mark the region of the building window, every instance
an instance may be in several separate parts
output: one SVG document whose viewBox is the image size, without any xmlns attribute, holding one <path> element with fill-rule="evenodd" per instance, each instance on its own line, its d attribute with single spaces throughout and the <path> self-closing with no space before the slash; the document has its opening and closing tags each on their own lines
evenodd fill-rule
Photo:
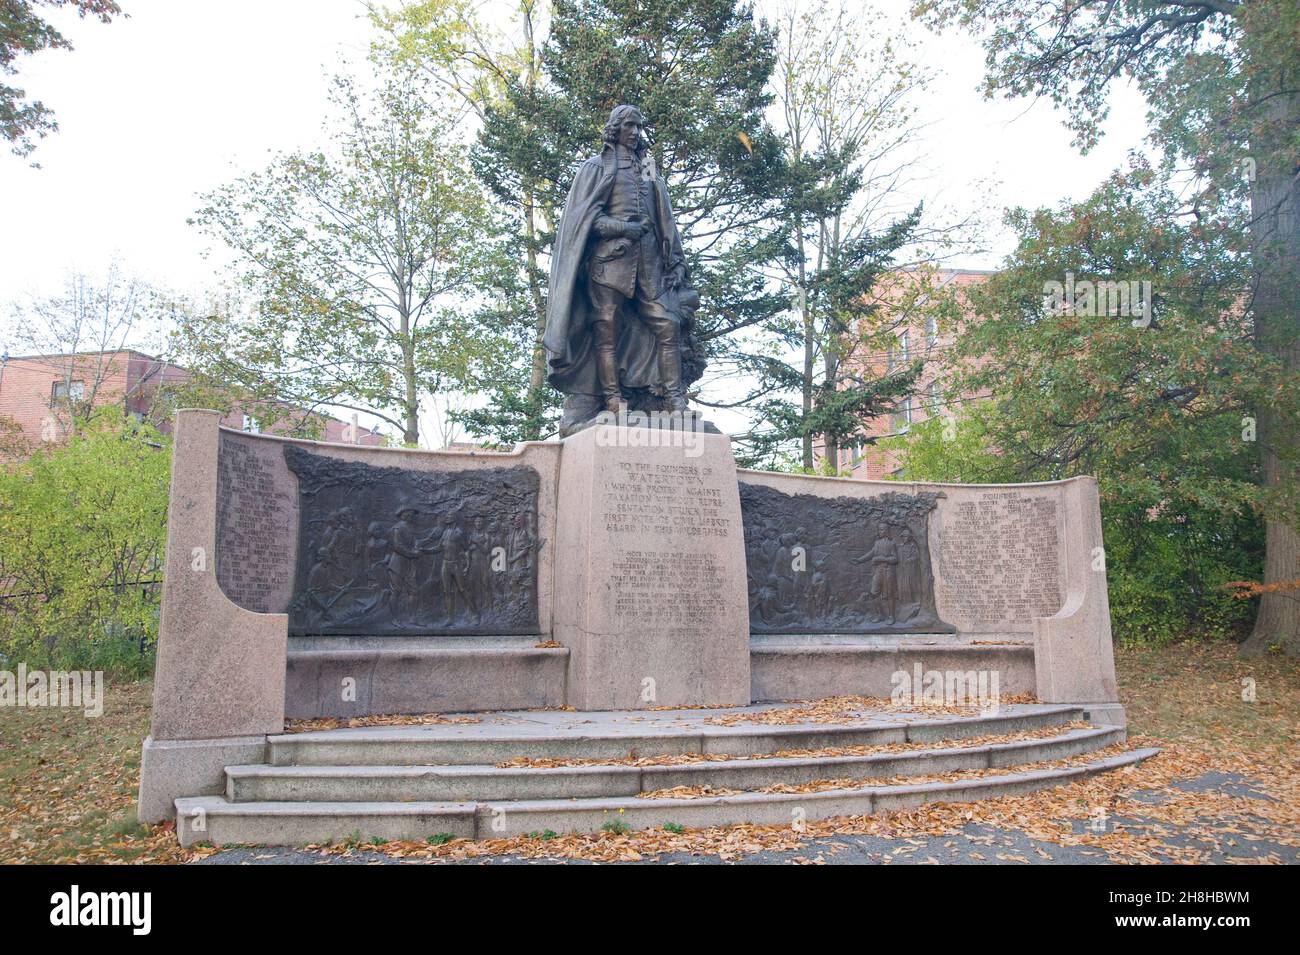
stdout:
<svg viewBox="0 0 1300 955">
<path fill-rule="evenodd" d="M 247 414 L 243 414 L 243 421 L 242 430 L 255 434 L 260 433 L 260 425 L 256 418 Z"/>
<path fill-rule="evenodd" d="M 933 315 L 927 315 L 925 322 L 925 331 L 927 346 L 932 349 L 937 343 L 938 338 L 937 317 Z"/>
<path fill-rule="evenodd" d="M 896 409 L 891 416 L 891 420 L 892 430 L 896 433 L 905 433 L 912 422 L 912 399 L 908 396 Z"/>
<path fill-rule="evenodd" d="M 938 381 L 933 379 L 927 386 L 926 391 L 927 416 L 933 417 L 938 415 L 942 404 L 942 398 Z"/>
<path fill-rule="evenodd" d="M 904 330 L 897 336 L 895 344 L 890 350 L 888 360 L 888 367 L 891 371 L 898 366 L 907 362 L 910 356 L 908 331 Z"/>
<path fill-rule="evenodd" d="M 85 389 L 85 383 L 81 380 L 71 380 L 61 379 L 52 383 L 51 397 L 54 401 L 61 402 L 70 400 L 79 401 L 84 399 Z"/>
</svg>

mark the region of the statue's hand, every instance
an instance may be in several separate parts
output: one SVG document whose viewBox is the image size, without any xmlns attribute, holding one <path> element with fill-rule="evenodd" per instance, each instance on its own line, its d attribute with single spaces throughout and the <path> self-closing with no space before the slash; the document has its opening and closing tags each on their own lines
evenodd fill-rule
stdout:
<svg viewBox="0 0 1300 955">
<path fill-rule="evenodd" d="M 640 238 L 645 231 L 645 226 L 638 220 L 627 220 L 622 223 L 623 235 L 628 238 L 635 240 Z"/>
<path fill-rule="evenodd" d="M 601 238 L 608 238 L 621 237 L 623 234 L 623 223 L 619 220 L 606 216 L 602 216 L 596 219 L 594 226 L 595 230 Z"/>
</svg>

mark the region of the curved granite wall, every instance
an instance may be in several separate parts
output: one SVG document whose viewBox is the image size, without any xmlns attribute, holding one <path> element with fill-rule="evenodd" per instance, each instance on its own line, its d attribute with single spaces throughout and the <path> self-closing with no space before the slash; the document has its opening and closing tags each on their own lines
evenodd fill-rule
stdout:
<svg viewBox="0 0 1300 955">
<path fill-rule="evenodd" d="M 554 539 L 559 453 L 558 443 L 526 443 L 509 452 L 434 452 L 319 443 L 221 429 L 219 434 L 216 573 L 221 590 L 238 606 L 261 613 L 288 613 L 290 633 L 397 636 L 405 634 L 549 634 L 553 603 L 550 544 Z"/>
<path fill-rule="evenodd" d="M 944 633 L 1031 636 L 1036 618 L 1050 617 L 1063 607 L 1067 585 L 1065 500 L 1080 480 L 1010 485 L 959 485 L 871 481 L 742 470 L 740 476 L 751 578 L 766 578 L 777 597 L 767 605 L 774 610 L 765 621 L 755 594 L 751 593 L 753 631 L 761 633 Z M 770 571 L 760 543 L 777 537 L 778 563 L 795 547 L 805 546 L 806 578 L 795 578 L 799 591 Z M 896 620 L 865 596 L 889 585 L 896 591 Z M 823 614 L 817 601 L 856 606 L 857 613 Z M 813 574 L 826 576 L 829 598 L 818 591 L 808 594 Z M 782 511 L 788 515 L 774 527 L 770 515 Z M 781 616 L 793 597 L 799 611 Z M 770 493 L 779 493 L 782 506 L 773 506 Z M 886 535 L 893 543 L 878 543 Z"/>
</svg>

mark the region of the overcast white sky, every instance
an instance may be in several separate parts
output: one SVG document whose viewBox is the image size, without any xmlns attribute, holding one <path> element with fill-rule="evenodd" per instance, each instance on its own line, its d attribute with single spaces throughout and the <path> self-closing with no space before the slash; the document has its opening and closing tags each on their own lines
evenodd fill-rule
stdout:
<svg viewBox="0 0 1300 955">
<path fill-rule="evenodd" d="M 73 51 L 49 51 L 21 60 L 16 84 L 55 110 L 61 130 L 41 141 L 33 157 L 41 169 L 0 150 L 0 343 L 10 336 L 12 318 L 3 303 L 54 288 L 68 270 L 101 271 L 116 254 L 128 270 L 171 288 L 197 290 L 211 283 L 221 255 L 205 261 L 206 240 L 186 222 L 200 193 L 267 162 L 272 152 L 314 145 L 325 113 L 325 74 L 346 58 L 361 59 L 369 37 L 360 0 L 120 0 L 129 17 L 104 25 L 55 13 L 55 21 L 76 46 Z M 984 101 L 976 90 L 983 72 L 983 52 L 973 37 L 958 33 L 937 37 L 911 23 L 906 29 L 923 41 L 924 60 L 944 71 L 922 102 L 928 182 L 918 185 L 919 195 L 960 208 L 981 181 L 997 180 L 987 218 L 995 223 L 1004 205 L 1039 206 L 1085 196 L 1141 142 L 1145 129 L 1143 104 L 1135 94 L 1115 97 L 1108 136 L 1093 154 L 1080 158 L 1049 103 Z M 1011 247 L 1007 236 L 995 232 L 988 237 L 994 254 L 958 264 L 991 268 Z M 902 11 L 904 0 L 884 0 L 889 12 Z"/>
<path fill-rule="evenodd" d="M 212 271 L 199 257 L 205 242 L 185 221 L 196 207 L 196 195 L 266 161 L 270 152 L 311 144 L 319 131 L 325 96 L 324 71 L 338 64 L 341 51 L 363 55 L 368 35 L 355 0 L 121 0 L 128 17 L 105 25 L 60 15 L 55 20 L 74 43 L 74 51 L 47 51 L 20 61 L 16 83 L 55 111 L 61 130 L 41 141 L 33 156 L 40 170 L 7 153 L 0 155 L 0 192 L 5 223 L 0 232 L 0 302 L 55 281 L 69 267 L 98 270 L 117 252 L 129 268 L 171 285 L 201 284 Z"/>
</svg>

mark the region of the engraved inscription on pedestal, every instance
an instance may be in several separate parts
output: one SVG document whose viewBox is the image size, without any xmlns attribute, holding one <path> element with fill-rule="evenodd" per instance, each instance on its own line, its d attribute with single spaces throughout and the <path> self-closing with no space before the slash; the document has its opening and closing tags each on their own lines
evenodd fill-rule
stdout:
<svg viewBox="0 0 1300 955">
<path fill-rule="evenodd" d="M 667 628 L 682 636 L 709 626 L 713 619 L 717 592 L 725 575 L 717 554 L 698 548 L 702 540 L 728 538 L 734 531 L 710 466 L 692 463 L 671 463 L 619 461 L 612 479 L 601 484 L 598 511 L 615 552 L 609 570 L 615 620 L 633 627 Z"/>
<path fill-rule="evenodd" d="M 945 511 L 942 537 L 939 544 L 940 600 L 966 626 L 1000 627 L 1019 630 L 1029 630 L 1034 618 L 1054 615 L 1062 605 L 1059 508 L 1056 498 L 1010 490 L 985 493 L 976 498 L 949 503 Z"/>
<path fill-rule="evenodd" d="M 283 451 L 289 467 L 299 478 L 300 526 L 295 595 L 290 611 L 291 634 L 517 634 L 538 632 L 537 579 L 539 540 L 537 532 L 538 473 L 524 466 L 434 472 L 375 466 L 315 454 L 293 445 Z"/>
<path fill-rule="evenodd" d="M 277 448 L 223 433 L 219 438 L 215 569 L 219 586 L 234 603 L 248 610 L 265 613 L 284 613 L 291 595 L 293 567 L 293 501 L 283 481 L 276 481 Z"/>
<path fill-rule="evenodd" d="M 734 705 L 749 703 L 749 632 L 744 588 L 741 522 L 734 461 L 725 435 L 700 434 L 697 442 L 644 447 L 632 429 L 598 425 L 564 439 L 557 510 L 555 639 L 569 649 L 567 699 L 579 709 L 640 709 L 709 703 Z"/>
<path fill-rule="evenodd" d="M 758 633 L 887 633 L 952 632 L 956 629 L 938 618 L 928 538 L 928 518 L 941 494 L 932 491 L 911 495 L 892 492 L 873 497 L 789 495 L 765 486 L 740 484 L 749 590 L 751 631 Z"/>
</svg>

